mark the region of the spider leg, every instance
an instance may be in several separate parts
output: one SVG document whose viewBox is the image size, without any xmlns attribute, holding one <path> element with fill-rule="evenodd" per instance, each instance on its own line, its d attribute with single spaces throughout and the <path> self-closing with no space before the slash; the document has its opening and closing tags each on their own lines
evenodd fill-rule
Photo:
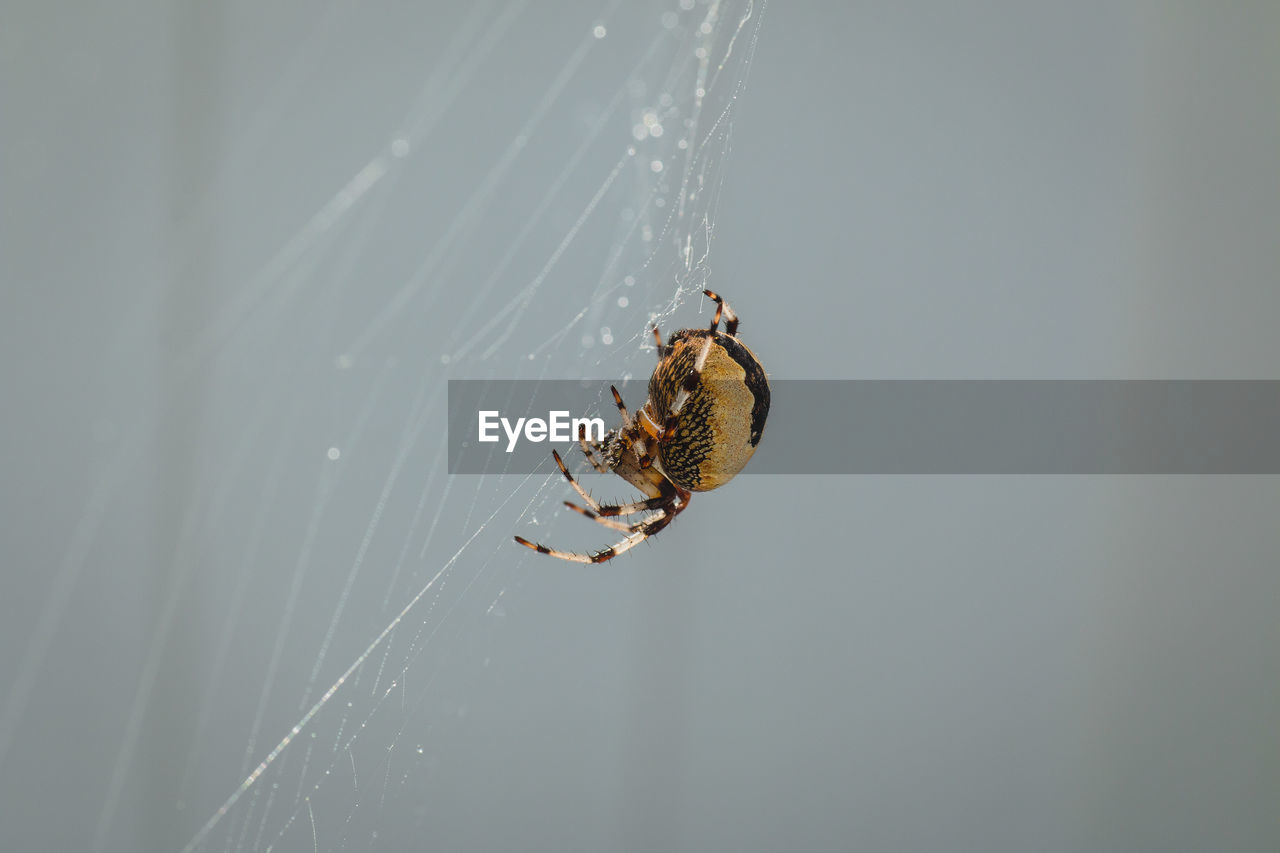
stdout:
<svg viewBox="0 0 1280 853">
<path fill-rule="evenodd" d="M 616 405 L 622 419 L 622 428 L 624 429 L 630 425 L 631 419 L 625 404 L 615 386 L 609 386 Z"/>
<path fill-rule="evenodd" d="M 631 515 L 663 508 L 672 502 L 669 496 L 662 496 L 624 504 L 597 504 L 589 511 L 568 501 L 564 502 L 569 508 L 584 515 L 610 517 Z"/>
<path fill-rule="evenodd" d="M 591 563 L 596 562 L 591 555 L 562 551 L 529 541 L 517 535 L 513 537 L 517 543 L 543 554 L 570 561 L 582 563 Z"/>
<path fill-rule="evenodd" d="M 589 507 L 589 511 L 568 502 L 564 502 L 570 508 L 585 515 L 608 517 L 633 514 L 661 508 L 673 502 L 671 496 L 664 495 L 640 501 L 623 504 L 602 504 L 592 497 L 570 473 L 557 451 L 553 450 L 552 455 L 561 472 L 579 495 Z"/>
<path fill-rule="evenodd" d="M 588 505 L 592 510 L 599 511 L 602 507 L 577 481 L 568 470 L 558 452 L 553 449 L 552 454 L 554 459 L 561 472 L 575 490 Z"/>
<path fill-rule="evenodd" d="M 730 307 L 728 303 L 724 301 L 722 297 L 709 289 L 702 292 L 717 303 L 716 313 L 709 330 L 712 334 L 716 332 L 723 312 L 726 326 L 725 330 L 727 335 L 735 337 L 740 320 Z"/>
<path fill-rule="evenodd" d="M 586 428 L 585 424 L 580 424 L 578 438 L 579 444 L 585 456 L 595 470 L 600 473 L 610 473 L 610 469 L 604 462 L 600 460 L 596 453 L 600 448 L 600 443 L 586 440 Z"/>
<path fill-rule="evenodd" d="M 637 412 L 636 424 L 641 432 L 654 442 L 660 442 L 663 436 L 663 431 L 650 414 L 647 406 L 642 408 Z M 638 434 L 632 439 L 639 455 L 639 466 L 642 470 L 651 467 L 653 460 L 653 455 L 647 449 L 648 445 L 644 437 Z"/>
<path fill-rule="evenodd" d="M 627 523 L 596 513 L 565 500 L 564 505 L 568 508 L 606 527 L 626 533 L 632 533 L 639 529 L 651 519 L 645 518 L 637 522 Z M 624 515 L 629 513 L 622 512 L 618 515 Z M 642 511 L 640 508 L 634 511 Z"/>
<path fill-rule="evenodd" d="M 636 421 L 639 425 L 650 438 L 655 439 L 659 438 L 662 434 L 660 428 L 651 415 L 647 406 L 642 408 L 637 412 Z"/>
<path fill-rule="evenodd" d="M 632 426 L 632 420 L 624 403 L 620 395 L 615 386 L 610 386 L 611 392 L 614 398 L 615 404 L 619 411 L 621 416 L 622 422 L 619 432 L 627 432 Z M 636 452 L 642 460 L 646 457 L 646 446 L 643 438 L 639 435 L 633 436 L 633 443 Z"/>
<path fill-rule="evenodd" d="M 663 359 L 667 353 L 664 345 L 657 325 L 655 324 L 652 328 L 652 333 L 655 340 L 657 355 L 659 362 Z"/>
<path fill-rule="evenodd" d="M 603 562 L 624 553 L 649 537 L 659 532 L 672 522 L 680 509 L 677 509 L 672 511 L 663 513 L 652 520 L 645 523 L 636 532 L 632 533 L 616 544 L 592 555 L 592 562 Z"/>
<path fill-rule="evenodd" d="M 619 542 L 608 548 L 589 554 L 583 554 L 558 550 L 525 539 L 519 536 L 514 537 L 516 542 L 540 553 L 570 561 L 589 564 L 604 562 L 626 552 L 636 545 L 665 528 L 687 504 L 687 498 L 677 503 L 674 497 L 667 498 L 669 504 L 653 517 L 635 525 L 636 529 Z"/>
<path fill-rule="evenodd" d="M 582 449 L 584 454 L 595 471 L 602 474 L 610 473 L 608 466 L 599 460 L 593 448 L 590 444 L 582 443 Z"/>
<path fill-rule="evenodd" d="M 516 542 L 539 553 L 574 562 L 603 562 L 628 551 L 664 528 L 688 506 L 693 493 L 679 487 L 657 471 L 650 470 L 642 477 L 634 467 L 623 468 L 623 479 L 652 496 L 648 500 L 604 506 L 590 498 L 572 477 L 556 452 L 556 462 L 567 480 L 592 508 L 585 508 L 566 503 L 572 510 L 610 528 L 628 534 L 621 541 L 608 548 L 592 553 L 578 553 L 551 548 L 522 537 L 516 537 Z M 658 511 L 630 526 L 611 519 L 613 514 L 626 515 L 647 510 Z M 627 462 L 627 466 L 632 466 L 635 462 Z"/>
<path fill-rule="evenodd" d="M 565 500 L 564 505 L 588 518 L 609 528 L 626 533 L 632 532 L 633 525 L 603 517 L 591 511 Z"/>
</svg>

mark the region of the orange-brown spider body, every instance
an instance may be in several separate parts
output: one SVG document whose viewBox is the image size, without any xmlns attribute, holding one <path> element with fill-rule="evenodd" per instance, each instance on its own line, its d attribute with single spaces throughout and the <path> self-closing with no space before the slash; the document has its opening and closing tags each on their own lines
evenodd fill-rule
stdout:
<svg viewBox="0 0 1280 853">
<path fill-rule="evenodd" d="M 571 509 L 628 536 L 614 546 L 588 555 L 561 551 L 515 536 L 517 542 L 541 553 L 576 562 L 602 562 L 617 556 L 667 526 L 688 504 L 692 492 L 716 489 L 731 480 L 748 463 L 761 439 L 770 404 L 768 379 L 757 357 L 737 338 L 738 317 L 716 293 L 703 291 L 718 304 L 710 329 L 675 331 L 664 346 L 656 326 L 653 331 L 660 359 L 648 383 L 649 398 L 632 416 L 615 388 L 611 389 L 622 423 L 600 442 L 589 442 L 581 432 L 578 441 L 596 471 L 615 473 L 641 491 L 647 499 L 626 504 L 603 505 L 594 500 L 571 475 L 557 452 L 552 454 L 561 472 L 589 507 L 565 503 Z M 651 511 L 652 515 L 632 524 L 616 521 L 616 517 Z M 723 314 L 726 330 L 718 329 Z"/>
<path fill-rule="evenodd" d="M 753 352 L 732 335 L 704 330 L 683 330 L 672 335 L 649 383 L 649 398 L 644 408 L 655 423 L 666 423 L 691 375 L 698 379 L 677 414 L 675 432 L 658 446 L 653 463 L 678 486 L 693 491 L 709 491 L 725 484 L 743 469 L 753 455 L 761 437 L 771 401 L 766 374 Z M 693 369 L 709 338 L 712 342 L 701 370 Z"/>
</svg>

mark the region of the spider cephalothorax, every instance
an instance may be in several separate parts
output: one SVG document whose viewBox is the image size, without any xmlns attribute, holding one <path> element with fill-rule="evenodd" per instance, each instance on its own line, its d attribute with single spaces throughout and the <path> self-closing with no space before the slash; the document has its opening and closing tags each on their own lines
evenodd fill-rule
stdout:
<svg viewBox="0 0 1280 853">
<path fill-rule="evenodd" d="M 703 291 L 718 304 L 709 329 L 675 331 L 664 346 L 656 326 L 653 330 L 659 361 L 649 381 L 649 398 L 634 415 L 630 415 L 616 388 L 610 388 L 622 419 L 619 428 L 608 433 L 602 442 L 587 441 L 582 431 L 578 441 L 593 467 L 601 473 L 614 472 L 645 494 L 647 499 L 626 504 L 604 505 L 594 500 L 571 475 L 557 452 L 552 455 L 564 476 L 587 504 L 585 508 L 566 501 L 566 506 L 606 526 L 628 534 L 618 544 L 590 555 L 560 551 L 515 536 L 516 541 L 541 553 L 579 562 L 602 562 L 624 552 L 668 525 L 687 505 L 693 491 L 707 491 L 725 484 L 746 466 L 760 440 L 770 406 L 768 379 L 756 356 L 737 338 L 738 317 L 716 293 Z M 630 524 L 617 521 L 615 517 L 652 512 L 640 521 Z M 723 315 L 726 330 L 718 330 Z"/>
</svg>

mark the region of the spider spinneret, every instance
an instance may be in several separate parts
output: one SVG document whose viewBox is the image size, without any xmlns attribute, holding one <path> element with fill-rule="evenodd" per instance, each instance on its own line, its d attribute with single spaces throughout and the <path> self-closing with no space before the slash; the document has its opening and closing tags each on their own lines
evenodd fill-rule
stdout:
<svg viewBox="0 0 1280 853">
<path fill-rule="evenodd" d="M 692 492 L 712 490 L 725 484 L 746 466 L 761 439 L 771 397 L 767 377 L 758 359 L 737 336 L 739 318 L 719 295 L 707 289 L 702 292 L 716 302 L 716 313 L 708 329 L 687 329 L 672 333 L 665 346 L 656 325 L 653 330 L 659 361 L 649 380 L 647 401 L 631 415 L 616 388 L 610 387 L 622 420 L 618 428 L 607 433 L 601 442 L 587 440 L 583 429 L 579 431 L 579 445 L 597 472 L 617 474 L 644 494 L 645 499 L 625 504 L 602 504 L 593 499 L 568 470 L 557 451 L 552 452 L 559 469 L 587 506 L 565 501 L 567 507 L 603 525 L 627 534 L 617 545 L 589 554 L 561 551 L 515 536 L 517 543 L 553 557 L 584 563 L 598 563 L 611 559 L 665 528 L 688 505 Z M 616 518 L 648 512 L 653 513 L 634 523 L 620 522 Z M 718 331 L 723 316 L 725 331 Z"/>
</svg>

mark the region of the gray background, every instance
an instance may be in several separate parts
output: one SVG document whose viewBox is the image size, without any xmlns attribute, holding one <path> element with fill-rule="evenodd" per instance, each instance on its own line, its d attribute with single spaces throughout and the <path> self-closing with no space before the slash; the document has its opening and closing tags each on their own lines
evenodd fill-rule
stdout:
<svg viewBox="0 0 1280 853">
<path fill-rule="evenodd" d="M 602 568 L 555 562 L 515 547 L 512 532 L 575 550 L 607 545 L 611 532 L 557 509 L 568 490 L 558 476 L 452 477 L 442 471 L 444 379 L 646 375 L 654 353 L 640 348 L 651 311 L 669 328 L 706 322 L 709 305 L 626 225 L 653 214 L 653 176 L 622 158 L 634 123 L 664 90 L 688 113 L 688 42 L 661 41 L 664 4 L 279 3 L 8 4 L 0 34 L 0 388 L 0 850 L 179 850 L 295 724 L 307 725 L 209 831 L 207 849 L 1275 850 L 1280 841 L 1279 485 L 1274 477 L 747 477 L 704 496 L 655 540 Z M 707 280 L 740 311 L 743 335 L 776 378 L 1276 378 L 1280 212 L 1280 11 L 1271 3 L 775 3 L 767 9 L 749 79 L 700 174 L 722 182 Z M 747 25 L 705 118 L 733 97 L 752 28 Z M 388 626 L 393 628 L 312 717 L 305 713 Z M 576 231 L 575 224 L 618 161 L 627 166 Z M 720 57 L 740 9 L 727 6 L 715 32 Z M 407 157 L 385 159 L 404 128 L 418 128 Z M 389 171 L 346 196 L 353 178 L 378 161 Z M 620 481 L 588 480 L 604 498 L 628 494 Z M 609 34 L 568 67 L 598 22 Z"/>
</svg>

